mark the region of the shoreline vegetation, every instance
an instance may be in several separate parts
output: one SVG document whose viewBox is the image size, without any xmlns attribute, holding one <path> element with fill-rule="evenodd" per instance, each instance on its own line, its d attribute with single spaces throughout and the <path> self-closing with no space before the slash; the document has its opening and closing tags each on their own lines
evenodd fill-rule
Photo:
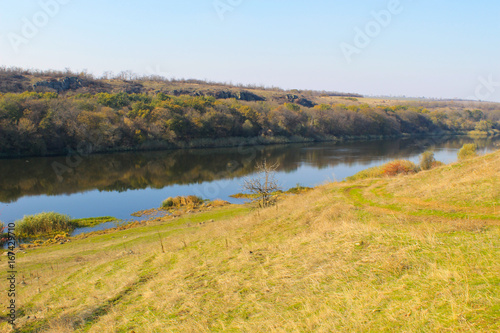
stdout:
<svg viewBox="0 0 500 333">
<path fill-rule="evenodd" d="M 35 240 L 43 238 L 51 238 L 57 235 L 62 235 L 67 238 L 74 230 L 80 228 L 93 227 L 106 222 L 120 222 L 120 220 L 110 216 L 73 219 L 67 215 L 54 212 L 46 212 L 33 215 L 25 215 L 22 219 L 15 222 L 16 226 L 16 237 L 20 240 Z"/>
<path fill-rule="evenodd" d="M 422 153 L 419 165 L 401 161 L 388 162 L 376 172 L 364 171 L 343 182 L 325 184 L 306 191 L 299 186 L 293 191 L 301 194 L 283 196 L 274 207 L 255 209 L 250 205 L 226 205 L 199 210 L 205 203 L 199 198 L 168 198 L 164 204 L 166 209 L 181 208 L 185 212 L 174 218 L 170 215 L 154 216 L 146 222 L 74 237 L 69 245 L 59 239 L 44 246 L 25 247 L 16 251 L 17 263 L 24 268 L 18 292 L 21 300 L 16 328 L 18 332 L 49 331 L 103 331 L 112 326 L 118 331 L 136 331 L 143 326 L 155 330 L 208 331 L 238 330 L 263 331 L 275 326 L 287 331 L 374 331 L 498 331 L 500 285 L 498 284 L 500 247 L 500 188 L 500 151 L 477 157 L 474 145 L 463 145 L 458 162 L 442 165 L 435 161 L 431 152 Z M 8 323 L 0 320 L 0 329 L 8 329 Z"/>
<path fill-rule="evenodd" d="M 9 158 L 29 156 L 86 155 L 99 153 L 217 147 L 225 147 L 330 141 L 366 140 L 412 136 L 469 134 L 477 138 L 500 134 L 500 104 L 468 101 L 445 101 L 369 98 L 359 95 L 317 91 L 268 89 L 261 87 L 242 87 L 200 81 L 134 77 L 96 78 L 80 73 L 42 72 L 0 68 L 0 157 Z"/>
<path fill-rule="evenodd" d="M 334 166 L 359 162 L 364 165 L 375 160 L 371 157 L 361 158 L 351 152 L 361 148 L 373 155 L 383 154 L 388 160 L 406 158 L 415 154 L 420 154 L 430 147 L 440 147 L 450 149 L 459 149 L 464 143 L 474 142 L 481 149 L 497 145 L 499 138 L 476 138 L 472 140 L 467 137 L 423 137 L 421 138 L 397 139 L 381 141 L 366 141 L 340 144 L 350 149 L 338 151 L 336 160 L 329 159 L 329 149 L 336 149 L 337 144 L 301 144 L 262 146 L 239 148 L 175 150 L 157 152 L 98 154 L 82 157 L 81 160 L 73 156 L 68 163 L 67 156 L 44 158 L 26 158 L 0 161 L 0 174 L 9 174 L 9 177 L 0 178 L 0 200 L 4 203 L 16 202 L 20 197 L 43 195 L 68 195 L 93 190 L 122 192 L 128 190 L 154 188 L 159 189 L 176 184 L 184 185 L 202 181 L 216 181 L 224 178 L 244 177 L 255 172 L 256 163 L 264 158 L 271 162 L 281 162 L 279 172 L 292 172 L 297 170 L 298 165 L 281 161 L 307 158 L 313 167 Z M 61 174 L 54 172 L 54 165 L 64 165 L 72 168 Z M 323 147 L 313 155 L 307 155 L 310 147 Z M 65 181 L 60 181 L 59 174 Z"/>
</svg>

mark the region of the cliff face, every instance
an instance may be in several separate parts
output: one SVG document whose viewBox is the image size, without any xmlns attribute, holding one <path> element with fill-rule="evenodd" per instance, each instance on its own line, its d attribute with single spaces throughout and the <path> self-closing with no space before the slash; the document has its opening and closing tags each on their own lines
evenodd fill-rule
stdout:
<svg viewBox="0 0 500 333">
<path fill-rule="evenodd" d="M 76 90 L 84 86 L 83 82 L 80 78 L 76 77 L 66 77 L 62 79 L 53 79 L 46 81 L 40 81 L 33 84 L 33 90 L 37 91 L 38 89 L 43 87 L 52 89 L 59 93 L 70 90 Z"/>
</svg>

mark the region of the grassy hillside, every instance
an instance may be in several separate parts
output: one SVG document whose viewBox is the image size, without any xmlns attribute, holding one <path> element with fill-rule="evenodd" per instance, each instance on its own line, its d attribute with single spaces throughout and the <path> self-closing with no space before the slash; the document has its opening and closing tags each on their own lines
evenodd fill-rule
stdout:
<svg viewBox="0 0 500 333">
<path fill-rule="evenodd" d="M 398 331 L 409 332 L 498 332 L 500 328 L 500 186 L 500 151 L 489 155 L 408 176 L 370 179 L 324 185 L 308 193 L 283 199 L 278 206 L 263 210 L 234 205 L 174 220 L 150 222 L 147 226 L 76 240 L 66 244 L 40 248 L 18 253 L 20 315 L 16 332 L 209 332 L 213 331 L 254 332 L 270 331 L 277 332 L 305 331 L 380 332 Z M 3 322 L 0 327 L 6 333 L 11 328 Z"/>
</svg>

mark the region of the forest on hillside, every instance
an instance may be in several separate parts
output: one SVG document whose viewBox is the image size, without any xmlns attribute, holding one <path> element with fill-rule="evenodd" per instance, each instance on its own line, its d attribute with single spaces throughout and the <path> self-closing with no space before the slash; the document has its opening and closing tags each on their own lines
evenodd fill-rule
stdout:
<svg viewBox="0 0 500 333">
<path fill-rule="evenodd" d="M 500 130 L 500 105 L 486 103 L 484 108 L 459 108 L 437 107 L 442 102 L 408 102 L 403 105 L 367 104 L 355 94 L 302 91 L 289 91 L 261 88 L 242 90 L 234 86 L 204 82 L 179 81 L 156 78 L 94 78 L 88 75 L 64 76 L 77 74 L 70 73 L 26 71 L 2 68 L 0 72 L 0 157 L 35 155 L 39 156 L 77 152 L 83 154 L 113 151 L 143 150 L 196 147 L 233 146 L 243 144 L 257 144 L 335 140 L 344 139 L 469 132 L 492 133 Z M 320 99 L 328 96 L 341 96 L 338 100 Z"/>
<path fill-rule="evenodd" d="M 3 156 L 60 154 L 75 150 L 91 152 L 101 152 L 119 150 L 150 149 L 213 145 L 212 140 L 218 140 L 218 145 L 224 145 L 224 140 L 240 137 L 240 142 L 252 138 L 260 138 L 262 143 L 271 138 L 282 138 L 298 142 L 302 139 L 319 140 L 360 136 L 398 136 L 403 134 L 456 133 L 475 130 L 482 131 L 500 129 L 498 112 L 486 113 L 480 110 L 468 110 L 452 112 L 431 111 L 421 107 L 400 105 L 387 107 L 366 105 L 322 104 L 309 108 L 293 103 L 276 104 L 264 102 L 248 102 L 231 99 L 219 100 L 213 97 L 201 96 L 170 96 L 162 93 L 146 94 L 109 93 L 62 95 L 55 93 L 24 92 L 19 94 L 9 93 L 0 95 L 0 151 Z"/>
</svg>

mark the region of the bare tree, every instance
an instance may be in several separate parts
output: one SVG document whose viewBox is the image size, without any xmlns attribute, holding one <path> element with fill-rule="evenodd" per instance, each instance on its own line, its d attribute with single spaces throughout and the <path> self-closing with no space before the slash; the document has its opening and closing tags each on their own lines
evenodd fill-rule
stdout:
<svg viewBox="0 0 500 333">
<path fill-rule="evenodd" d="M 245 179 L 243 186 L 242 184 L 243 189 L 248 191 L 253 194 L 258 195 L 256 200 L 262 208 L 271 206 L 275 203 L 276 199 L 273 193 L 280 190 L 280 187 L 277 180 L 275 178 L 275 172 L 279 165 L 278 163 L 272 164 L 274 165 L 269 165 L 265 159 L 263 162 L 257 165 L 258 174 L 253 178 L 249 178 Z"/>
</svg>

